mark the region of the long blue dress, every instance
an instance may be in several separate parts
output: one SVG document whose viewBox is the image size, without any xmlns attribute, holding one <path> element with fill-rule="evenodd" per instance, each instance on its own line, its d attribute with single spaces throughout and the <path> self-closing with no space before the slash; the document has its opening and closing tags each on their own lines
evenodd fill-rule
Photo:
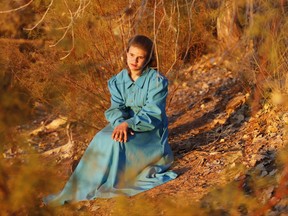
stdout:
<svg viewBox="0 0 288 216">
<path fill-rule="evenodd" d="M 85 152 L 78 165 L 63 189 L 59 194 L 49 196 L 44 198 L 44 203 L 54 205 L 61 205 L 67 202 L 96 199 L 94 198 L 108 198 L 120 195 L 132 196 L 176 178 L 177 174 L 168 169 L 173 161 L 173 155 L 170 147 L 168 143 L 168 124 L 165 109 L 168 90 L 168 80 L 157 71 L 151 68 L 146 68 L 141 75 L 134 83 L 130 78 L 126 69 L 123 70 L 108 81 L 108 85 L 111 95 L 111 107 L 105 112 L 105 116 L 110 123 L 103 129 L 95 135 Z M 129 135 L 127 143 L 114 141 L 111 136 L 114 127 L 118 125 L 123 121 L 127 122 L 130 128 L 134 131 L 134 135 Z"/>
</svg>

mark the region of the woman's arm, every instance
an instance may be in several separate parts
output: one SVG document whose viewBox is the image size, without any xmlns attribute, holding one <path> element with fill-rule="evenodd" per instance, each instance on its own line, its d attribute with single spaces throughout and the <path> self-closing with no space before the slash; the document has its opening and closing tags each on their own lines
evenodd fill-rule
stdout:
<svg viewBox="0 0 288 216">
<path fill-rule="evenodd" d="M 128 118 L 129 118 L 129 114 L 126 105 L 125 107 L 125 102 L 116 84 L 116 76 L 113 76 L 108 82 L 108 86 L 111 96 L 111 105 L 109 109 L 105 111 L 105 115 L 106 119 L 110 122 L 113 127 L 115 127 L 123 122 Z"/>
</svg>

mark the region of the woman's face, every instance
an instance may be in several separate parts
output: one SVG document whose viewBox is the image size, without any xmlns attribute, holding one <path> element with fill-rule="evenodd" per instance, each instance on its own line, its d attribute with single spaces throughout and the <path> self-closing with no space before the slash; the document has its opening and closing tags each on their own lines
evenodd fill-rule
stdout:
<svg viewBox="0 0 288 216">
<path fill-rule="evenodd" d="M 131 72 L 138 73 L 136 72 L 141 72 L 146 62 L 147 52 L 140 48 L 136 47 L 132 45 L 129 49 L 127 53 L 127 63 L 129 68 Z"/>
</svg>

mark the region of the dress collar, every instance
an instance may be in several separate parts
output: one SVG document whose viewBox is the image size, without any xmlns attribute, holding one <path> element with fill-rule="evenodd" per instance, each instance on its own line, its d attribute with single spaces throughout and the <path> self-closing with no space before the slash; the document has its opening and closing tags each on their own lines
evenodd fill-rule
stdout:
<svg viewBox="0 0 288 216">
<path fill-rule="evenodd" d="M 150 69 L 150 68 L 147 67 L 142 73 L 141 76 L 139 76 L 135 82 L 132 81 L 128 73 L 128 70 L 126 70 L 125 75 L 125 83 L 127 84 L 126 87 L 127 89 L 131 87 L 133 84 L 133 83 L 139 87 L 140 88 L 142 88 L 146 79 L 146 77 Z"/>
</svg>

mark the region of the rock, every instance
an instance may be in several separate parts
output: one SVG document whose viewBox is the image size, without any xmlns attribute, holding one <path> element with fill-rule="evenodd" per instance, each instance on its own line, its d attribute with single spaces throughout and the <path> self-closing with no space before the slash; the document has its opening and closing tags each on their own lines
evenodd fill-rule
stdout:
<svg viewBox="0 0 288 216">
<path fill-rule="evenodd" d="M 237 96 L 230 100 L 226 106 L 226 108 L 225 109 L 227 114 L 229 115 L 233 112 L 239 107 L 246 102 L 246 101 L 249 96 L 249 94 L 243 95 L 245 94 L 241 94 Z"/>
<path fill-rule="evenodd" d="M 35 136 L 39 134 L 40 132 L 47 131 L 51 131 L 55 130 L 61 126 L 67 123 L 67 117 L 61 116 L 58 118 L 53 120 L 53 121 L 46 125 L 42 125 L 36 129 L 31 132 L 30 131 L 30 136 Z"/>
</svg>

